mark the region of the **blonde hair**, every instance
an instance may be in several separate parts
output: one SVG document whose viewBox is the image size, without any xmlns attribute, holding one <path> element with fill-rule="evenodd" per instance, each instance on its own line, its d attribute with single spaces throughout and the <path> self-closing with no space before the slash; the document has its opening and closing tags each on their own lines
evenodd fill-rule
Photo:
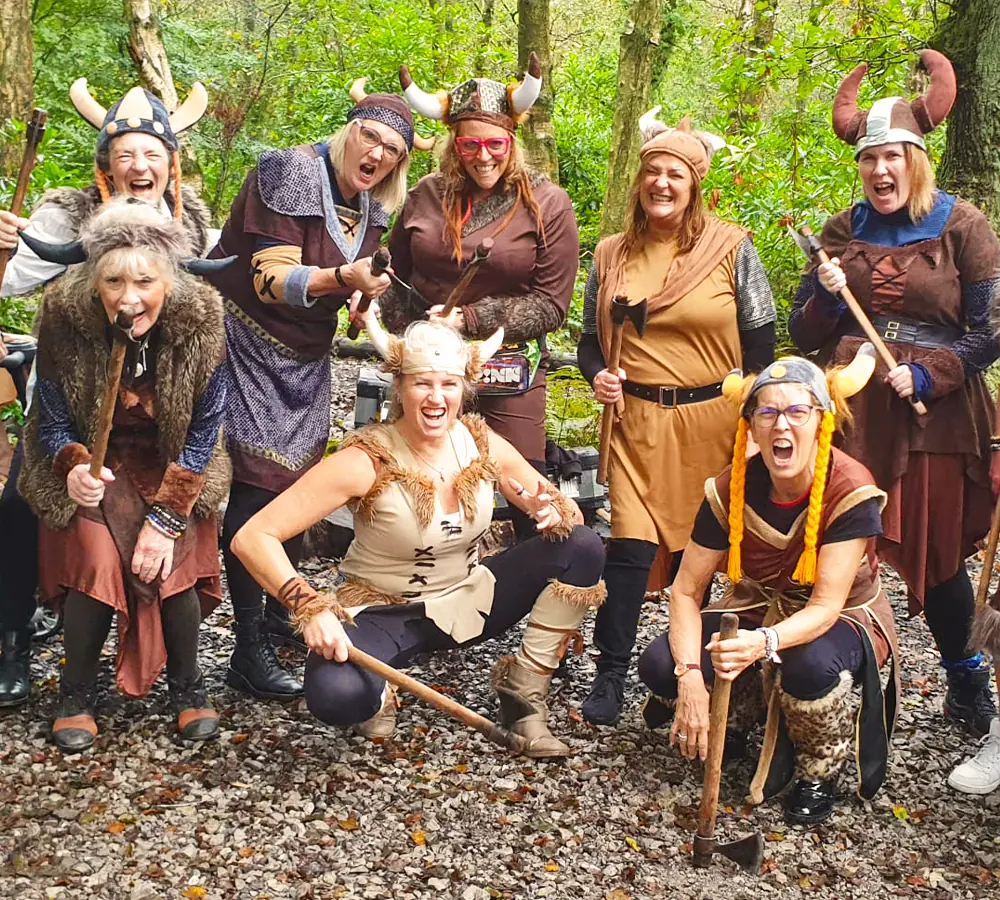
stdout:
<svg viewBox="0 0 1000 900">
<path fill-rule="evenodd" d="M 145 275 L 154 273 L 165 283 L 165 292 L 169 292 L 173 285 L 173 270 L 169 261 L 158 254 L 132 247 L 118 247 L 107 252 L 96 262 L 91 277 L 91 289 L 98 290 L 100 281 L 105 278 L 125 276 L 131 279 L 137 279 Z"/>
<path fill-rule="evenodd" d="M 407 191 L 407 176 L 411 160 L 410 154 L 408 149 L 394 167 L 369 193 L 380 204 L 387 213 L 393 213 L 403 205 Z M 328 143 L 329 161 L 334 170 L 338 171 L 343 167 L 347 140 L 354 122 L 360 122 L 361 118 L 349 121 L 332 136 Z"/>
<path fill-rule="evenodd" d="M 443 238 L 451 242 L 453 249 L 452 257 L 458 262 L 462 262 L 462 236 L 469 179 L 455 145 L 457 127 L 450 130 L 439 157 L 439 169 L 444 182 L 442 209 L 444 224 Z M 531 171 L 527 165 L 523 150 L 516 138 L 512 139 L 506 168 L 499 182 L 505 192 L 513 189 L 516 193 L 516 200 L 510 211 L 493 233 L 493 238 L 505 229 L 521 204 L 534 215 L 541 240 L 545 243 L 544 227 L 540 208 L 534 196 L 531 184 Z"/>
<path fill-rule="evenodd" d="M 910 217 L 914 223 L 918 223 L 929 214 L 935 203 L 935 180 L 928 155 L 923 149 L 909 143 L 904 143 L 904 152 L 910 184 L 910 190 L 907 206 Z"/>
<path fill-rule="evenodd" d="M 626 255 L 636 246 L 649 228 L 649 219 L 641 203 L 641 190 L 646 161 L 642 160 L 630 187 L 625 218 L 623 248 Z M 701 180 L 693 170 L 687 167 L 692 178 L 691 195 L 688 206 L 684 214 L 677 237 L 678 253 L 685 253 L 691 250 L 704 230 L 706 216 L 701 189 Z"/>
</svg>

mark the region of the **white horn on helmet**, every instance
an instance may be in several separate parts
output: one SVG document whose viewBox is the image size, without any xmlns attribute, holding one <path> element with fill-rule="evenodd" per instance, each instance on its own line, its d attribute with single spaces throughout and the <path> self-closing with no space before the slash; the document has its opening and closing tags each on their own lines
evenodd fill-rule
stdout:
<svg viewBox="0 0 1000 900">
<path fill-rule="evenodd" d="M 98 103 L 89 92 L 86 78 L 82 77 L 74 81 L 69 92 L 70 98 L 79 114 L 96 129 L 101 130 L 108 111 Z"/>
<path fill-rule="evenodd" d="M 349 93 L 349 95 L 355 104 L 359 103 L 367 97 L 367 94 L 365 90 L 365 85 L 367 81 L 367 77 L 359 77 L 352 84 Z"/>
<path fill-rule="evenodd" d="M 403 93 L 413 110 L 428 118 L 442 121 L 447 111 L 440 94 L 428 94 L 415 84 L 409 74 L 408 67 L 404 65 L 400 67 L 399 78 Z"/>
<path fill-rule="evenodd" d="M 202 82 L 194 82 L 187 97 L 169 117 L 170 127 L 176 136 L 191 127 L 200 120 L 207 110 L 208 102 L 207 92 Z"/>
<path fill-rule="evenodd" d="M 523 80 L 510 94 L 511 111 L 515 117 L 528 111 L 538 99 L 542 86 L 541 67 L 536 53 L 532 51 L 529 57 L 529 64 Z"/>
</svg>

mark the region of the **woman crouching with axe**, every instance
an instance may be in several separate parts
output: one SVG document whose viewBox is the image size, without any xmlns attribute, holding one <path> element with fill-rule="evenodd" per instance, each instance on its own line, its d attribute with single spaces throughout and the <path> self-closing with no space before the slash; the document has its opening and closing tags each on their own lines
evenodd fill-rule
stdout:
<svg viewBox="0 0 1000 900">
<path fill-rule="evenodd" d="M 656 639 L 640 657 L 639 675 L 653 692 L 642 711 L 651 728 L 673 719 L 671 738 L 685 757 L 706 759 L 709 742 L 723 742 L 724 734 L 709 734 L 709 686 L 714 677 L 743 684 L 743 697 L 751 697 L 763 673 L 767 714 L 764 743 L 749 797 L 755 805 L 783 790 L 797 772 L 798 780 L 785 802 L 785 818 L 792 823 L 811 825 L 824 821 L 834 812 L 837 773 L 852 748 L 857 720 L 859 795 L 870 800 L 884 780 L 899 688 L 895 665 L 884 695 L 878 671 L 891 655 L 897 660 L 893 614 L 878 579 L 875 549 L 885 497 L 866 468 L 832 446 L 834 431 L 849 415 L 846 398 L 862 389 L 875 367 L 874 350 L 867 343 L 848 367 L 825 373 L 805 358 L 780 358 L 755 378 L 733 373 L 725 380 L 724 395 L 740 404 L 740 417 L 731 468 L 705 484 L 705 496 L 670 597 L 670 631 Z M 701 595 L 716 570 L 726 571 L 732 585 L 723 599 L 700 612 Z M 764 713 L 747 706 L 732 710 L 730 744 Z M 719 624 L 723 612 L 738 612 L 741 626 L 735 638 L 720 641 Z M 761 449 L 758 455 L 745 458 L 750 435 Z M 863 687 L 860 714 L 852 697 L 855 683 Z"/>
<path fill-rule="evenodd" d="M 391 421 L 354 431 L 337 453 L 321 462 L 255 516 L 237 534 L 231 547 L 261 585 L 287 606 L 311 651 L 306 663 L 305 696 L 311 712 L 327 724 L 356 727 L 364 736 L 387 739 L 395 728 L 394 692 L 385 679 L 401 674 L 371 666 L 371 657 L 393 667 L 404 666 L 415 654 L 468 646 L 506 632 L 527 615 L 528 622 L 518 654 L 500 660 L 492 676 L 501 701 L 501 722 L 523 740 L 507 742 L 534 758 L 567 756 L 571 749 L 548 730 L 546 696 L 553 674 L 567 648 L 582 646 L 578 629 L 589 607 L 602 603 L 604 554 L 601 539 L 585 525 L 575 504 L 542 479 L 509 442 L 492 432 L 478 416 L 459 416 L 484 363 L 502 344 L 502 328 L 485 342 L 469 345 L 450 327 L 440 322 L 413 322 L 402 338 L 386 335 L 370 308 L 365 315 L 371 339 L 395 377 Z M 356 536 L 339 570 L 339 582 L 331 593 L 321 595 L 297 574 L 282 544 L 344 504 L 354 512 Z M 494 482 L 510 503 L 535 520 L 538 536 L 480 563 L 477 544 L 491 523 Z"/>
<path fill-rule="evenodd" d="M 118 617 L 117 685 L 128 696 L 145 696 L 165 665 L 170 698 L 181 736 L 201 741 L 218 735 L 218 716 L 207 700 L 197 659 L 199 620 L 222 600 L 215 512 L 228 487 L 230 467 L 218 437 L 225 401 L 223 312 L 219 293 L 193 276 L 229 262 L 190 259 L 185 229 L 140 201 L 114 202 L 84 225 L 79 242 L 57 246 L 31 241 L 35 254 L 70 266 L 68 273 L 47 287 L 40 317 L 36 397 L 25 429 L 26 453 L 18 487 L 40 519 L 40 590 L 44 601 L 65 611 L 65 658 L 52 740 L 67 753 L 89 748 L 97 733 L 94 706 L 99 657 L 115 613 Z M 127 334 L 111 323 L 132 316 Z"/>
</svg>

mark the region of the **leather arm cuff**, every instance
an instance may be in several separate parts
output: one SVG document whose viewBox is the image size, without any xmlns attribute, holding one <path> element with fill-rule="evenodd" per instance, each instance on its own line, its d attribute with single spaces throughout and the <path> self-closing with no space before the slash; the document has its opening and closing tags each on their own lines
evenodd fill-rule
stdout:
<svg viewBox="0 0 1000 900">
<path fill-rule="evenodd" d="M 189 517 L 192 509 L 200 494 L 204 483 L 204 475 L 196 473 L 172 461 L 167 467 L 153 502 L 164 506 L 183 517 Z"/>
<path fill-rule="evenodd" d="M 304 628 L 313 617 L 321 612 L 329 610 L 341 621 L 349 623 L 353 621 L 351 616 L 341 605 L 331 593 L 320 594 L 302 577 L 296 575 L 286 581 L 279 590 L 277 594 L 278 601 L 289 610 L 291 623 L 300 634 Z"/>
<path fill-rule="evenodd" d="M 57 453 L 53 460 L 52 466 L 54 474 L 64 483 L 70 471 L 78 465 L 90 463 L 91 459 L 91 453 L 82 443 L 72 442 L 64 445 Z"/>
</svg>

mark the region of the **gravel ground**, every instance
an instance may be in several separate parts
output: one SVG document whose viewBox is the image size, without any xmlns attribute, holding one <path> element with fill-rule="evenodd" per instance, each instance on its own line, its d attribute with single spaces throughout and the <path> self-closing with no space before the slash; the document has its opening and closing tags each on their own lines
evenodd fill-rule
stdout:
<svg viewBox="0 0 1000 900">
<path fill-rule="evenodd" d="M 702 771 L 669 749 L 666 733 L 648 733 L 638 713 L 643 691 L 634 680 L 620 727 L 595 730 L 578 713 L 595 669 L 590 656 L 574 658 L 552 701 L 552 729 L 571 743 L 576 754 L 566 762 L 542 764 L 512 757 L 414 699 L 403 696 L 396 738 L 381 745 L 318 724 L 302 706 L 255 703 L 224 686 L 231 641 L 227 603 L 202 628 L 202 664 L 222 717 L 222 740 L 194 747 L 176 739 L 162 683 L 143 701 L 129 701 L 108 690 L 112 646 L 107 647 L 98 724 L 102 734 L 90 753 L 66 758 L 46 741 L 55 701 L 62 646 L 55 640 L 38 652 L 32 704 L 0 716 L 0 895 L 15 898 L 241 898 L 599 898 L 774 898 L 995 897 L 1000 889 L 1000 791 L 985 799 L 958 795 L 944 784 L 949 771 L 975 744 L 940 712 L 944 688 L 929 635 L 921 620 L 902 624 L 904 696 L 888 783 L 874 803 L 862 803 L 843 781 L 846 797 L 832 821 L 812 832 L 784 824 L 777 804 L 743 809 L 752 765 L 746 761 L 723 770 L 721 836 L 734 838 L 759 828 L 767 837 L 763 875 L 752 879 L 722 860 L 706 871 L 692 868 L 691 845 Z M 420 660 L 411 673 L 487 715 L 497 714 L 487 677 L 494 658 L 516 649 L 518 633 L 471 650 Z M 666 627 L 666 603 L 661 600 L 644 606 L 639 643 L 643 646 Z M 339 410 L 349 409 L 349 367 L 342 367 L 335 395 Z M 305 567 L 318 583 L 328 576 L 331 561 L 316 558 Z M 886 580 L 903 623 L 903 591 L 889 572 Z M 302 655 L 282 650 L 288 665 L 301 667 Z"/>
</svg>

